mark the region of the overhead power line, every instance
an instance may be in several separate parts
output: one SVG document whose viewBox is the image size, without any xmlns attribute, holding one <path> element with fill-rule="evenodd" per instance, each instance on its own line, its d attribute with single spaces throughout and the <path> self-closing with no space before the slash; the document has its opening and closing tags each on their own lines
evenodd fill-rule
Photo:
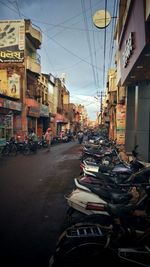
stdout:
<svg viewBox="0 0 150 267">
<path fill-rule="evenodd" d="M 106 62 L 105 64 L 106 56 L 106 28 L 105 26 L 104 32 L 104 55 L 103 70 L 103 88 L 105 88 L 105 72 Z M 107 0 L 105 0 L 105 24 L 106 26 L 106 18 L 107 4 Z"/>
<path fill-rule="evenodd" d="M 97 84 L 95 71 L 94 66 L 92 52 L 90 38 L 88 31 L 86 31 L 87 44 L 88 44 L 89 53 L 91 62 L 92 70 L 95 84 L 96 88 L 98 86 Z M 86 14 L 85 4 L 84 0 L 81 0 L 81 3 L 83 15 L 85 27 L 86 30 L 88 29 L 88 24 Z"/>
</svg>

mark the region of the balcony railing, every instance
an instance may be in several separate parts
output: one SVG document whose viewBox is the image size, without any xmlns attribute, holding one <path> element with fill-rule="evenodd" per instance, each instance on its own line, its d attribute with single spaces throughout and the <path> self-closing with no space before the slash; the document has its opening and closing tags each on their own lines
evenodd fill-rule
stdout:
<svg viewBox="0 0 150 267">
<path fill-rule="evenodd" d="M 32 43 L 34 44 L 35 48 L 39 49 L 42 42 L 42 34 L 40 28 L 38 28 L 38 27 L 34 25 L 34 26 L 33 28 L 30 20 L 26 20 L 25 28 L 26 34 Z"/>
<path fill-rule="evenodd" d="M 26 68 L 35 73 L 36 73 L 40 74 L 41 72 L 40 57 L 37 53 L 35 57 L 27 55 L 27 63 Z"/>
</svg>

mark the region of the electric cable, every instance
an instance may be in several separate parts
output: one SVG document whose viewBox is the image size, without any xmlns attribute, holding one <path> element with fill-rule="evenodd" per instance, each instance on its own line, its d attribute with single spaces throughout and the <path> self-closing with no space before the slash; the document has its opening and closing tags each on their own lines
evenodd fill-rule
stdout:
<svg viewBox="0 0 150 267">
<path fill-rule="evenodd" d="M 117 16 L 118 6 L 118 2 L 120 1 L 116 0 L 115 0 L 113 12 L 113 17 L 114 19 L 112 23 L 111 39 L 110 46 L 109 61 L 108 68 L 111 68 L 112 59 L 113 55 L 114 43 L 115 43 L 113 39 L 114 35 L 114 33 L 116 22 Z"/>
<path fill-rule="evenodd" d="M 104 56 L 103 61 L 104 59 L 103 66 L 103 89 L 105 86 L 105 70 L 106 64 L 105 66 L 106 54 L 106 18 L 107 4 L 107 0 L 105 0 L 105 22 L 104 37 Z"/>
<path fill-rule="evenodd" d="M 97 67 L 97 56 L 96 49 L 95 38 L 94 31 L 92 32 L 93 34 L 92 35 L 93 39 L 94 53 L 95 64 Z M 97 69 L 96 69 L 95 73 L 96 71 L 96 82 L 98 88 L 99 86 L 99 77 Z M 92 4 L 91 0 L 90 1 L 90 6 L 91 16 L 92 18 Z M 93 22 L 92 24 L 92 28 L 94 28 Z"/>
<path fill-rule="evenodd" d="M 89 32 L 86 31 L 87 44 L 88 44 L 90 58 L 92 69 L 94 80 L 96 87 L 97 85 L 96 77 L 95 73 L 95 70 L 93 66 L 94 66 L 92 52 L 90 39 Z M 88 26 L 86 14 L 85 4 L 84 0 L 81 0 L 81 4 L 82 10 L 84 21 L 85 28 L 87 31 L 88 27 Z"/>
</svg>

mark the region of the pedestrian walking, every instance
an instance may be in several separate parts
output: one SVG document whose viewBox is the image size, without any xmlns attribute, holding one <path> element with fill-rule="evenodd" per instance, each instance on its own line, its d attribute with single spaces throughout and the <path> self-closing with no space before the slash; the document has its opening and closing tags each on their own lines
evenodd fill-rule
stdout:
<svg viewBox="0 0 150 267">
<path fill-rule="evenodd" d="M 53 136 L 52 133 L 52 129 L 50 128 L 48 128 L 44 136 L 44 140 L 45 139 L 47 143 L 48 151 L 50 151 L 51 144 Z"/>
</svg>

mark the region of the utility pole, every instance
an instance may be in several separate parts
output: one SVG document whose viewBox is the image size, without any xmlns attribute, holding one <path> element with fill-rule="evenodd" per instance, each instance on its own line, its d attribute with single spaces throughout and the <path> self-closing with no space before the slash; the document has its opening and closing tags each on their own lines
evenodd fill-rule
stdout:
<svg viewBox="0 0 150 267">
<path fill-rule="evenodd" d="M 104 92 L 102 91 L 98 92 L 97 93 L 97 97 L 101 98 L 100 99 L 100 115 L 99 113 L 100 121 L 100 125 L 102 129 L 102 121 L 103 107 L 103 96 L 105 96 Z"/>
</svg>

